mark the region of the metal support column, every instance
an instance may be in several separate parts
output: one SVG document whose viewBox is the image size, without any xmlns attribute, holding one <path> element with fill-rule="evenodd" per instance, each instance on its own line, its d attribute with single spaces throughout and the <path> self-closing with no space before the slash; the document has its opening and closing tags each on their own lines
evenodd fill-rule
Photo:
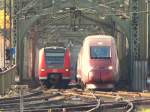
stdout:
<svg viewBox="0 0 150 112">
<path fill-rule="evenodd" d="M 146 45 L 146 51 L 147 49 L 146 53 L 146 57 L 148 60 L 149 56 L 149 5 L 150 1 L 148 0 L 146 0 L 146 11 L 147 9 L 146 18 L 146 29 L 147 27 L 146 32 L 147 30 L 146 35 L 146 42 L 147 40 Z"/>
<path fill-rule="evenodd" d="M 9 16 L 10 16 L 9 20 L 10 24 L 9 34 L 10 38 L 9 36 L 10 43 L 10 46 L 8 47 L 12 48 L 12 0 L 9 0 Z M 12 56 L 9 58 L 11 58 L 10 61 L 10 66 L 12 63 Z"/>
<path fill-rule="evenodd" d="M 22 1 L 20 0 L 14 0 L 14 19 L 13 23 L 14 27 L 14 38 L 13 43 L 15 48 L 16 46 L 16 61 L 18 74 L 20 77 L 20 81 L 22 81 L 22 71 L 21 62 L 23 61 L 22 58 L 22 51 L 24 51 L 22 48 L 22 43 L 21 45 L 22 40 L 21 38 L 22 32 L 22 28 L 21 28 L 22 26 L 21 13 L 17 14 L 18 11 L 21 10 L 22 6 L 21 8 L 22 4 Z"/>
<path fill-rule="evenodd" d="M 4 31 L 3 29 L 4 33 L 4 47 L 3 45 L 4 49 L 4 56 L 3 60 L 4 58 L 3 65 L 5 69 L 5 55 L 6 57 L 5 53 L 5 49 L 6 37 L 7 33 L 6 35 L 7 31 L 6 33 L 6 0 L 4 0 Z"/>
<path fill-rule="evenodd" d="M 17 14 L 18 8 L 18 0 L 14 0 L 13 3 L 13 16 L 14 14 L 13 21 L 13 37 L 12 42 L 13 40 L 12 44 L 12 47 L 16 48 L 17 44 L 17 26 L 18 18 Z M 16 59 L 17 59 L 15 56 L 15 65 L 17 63 Z"/>
<path fill-rule="evenodd" d="M 132 0 L 131 3 L 131 31 L 130 29 L 131 33 L 130 47 L 130 51 L 131 61 L 130 59 L 131 65 L 130 63 L 131 67 L 130 74 L 132 90 L 135 91 L 142 91 L 146 89 L 146 82 L 147 68 L 147 43 L 146 41 L 148 37 L 147 36 L 147 26 L 146 9 L 146 4 L 145 0 Z"/>
<path fill-rule="evenodd" d="M 23 28 L 24 18 L 22 18 L 22 11 L 21 11 L 19 15 L 17 16 L 19 16 L 18 23 L 19 23 L 18 26 L 18 33 L 19 33 L 17 37 L 19 38 L 17 38 L 18 44 L 18 49 L 17 47 L 18 51 L 17 49 L 19 55 L 18 60 L 19 61 L 18 64 L 19 68 L 18 66 L 19 70 L 18 69 L 19 73 L 18 71 L 20 78 L 20 85 L 22 83 L 23 79 L 23 73 L 24 59 L 24 37 L 22 36 L 23 34 Z M 22 0 L 19 0 L 19 10 L 22 10 L 22 4 Z"/>
</svg>

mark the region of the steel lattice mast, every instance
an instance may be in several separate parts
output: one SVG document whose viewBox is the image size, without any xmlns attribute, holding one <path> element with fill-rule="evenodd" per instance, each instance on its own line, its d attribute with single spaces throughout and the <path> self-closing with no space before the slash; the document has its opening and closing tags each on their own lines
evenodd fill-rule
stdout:
<svg viewBox="0 0 150 112">
<path fill-rule="evenodd" d="M 141 91 L 146 89 L 146 77 L 148 69 L 147 68 L 148 50 L 148 45 L 147 41 L 148 37 L 148 24 L 147 11 L 148 7 L 147 2 L 146 0 L 130 0 L 131 12 L 131 27 L 130 48 L 130 53 L 131 61 L 130 59 L 131 64 L 130 81 L 132 86 L 132 90 L 137 91 Z"/>
</svg>

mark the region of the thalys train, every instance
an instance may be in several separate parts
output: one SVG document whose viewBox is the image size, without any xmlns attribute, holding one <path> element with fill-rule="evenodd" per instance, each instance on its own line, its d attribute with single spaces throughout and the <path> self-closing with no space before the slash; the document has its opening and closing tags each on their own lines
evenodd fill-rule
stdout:
<svg viewBox="0 0 150 112">
<path fill-rule="evenodd" d="M 38 54 L 37 57 L 36 66 L 37 70 L 36 71 L 37 77 L 40 81 L 42 85 L 46 86 L 48 88 L 53 87 L 57 88 L 61 87 L 62 88 L 66 88 L 68 85 L 70 81 L 71 77 L 71 70 L 70 56 L 70 52 L 69 48 L 67 48 L 54 46 L 52 47 L 47 47 L 40 49 Z"/>
<path fill-rule="evenodd" d="M 78 83 L 84 88 L 97 89 L 110 89 L 114 88 L 115 83 L 119 80 L 119 64 L 116 46 L 114 38 L 112 36 L 104 35 L 93 35 L 85 38 L 83 42 L 83 46 L 82 46 L 78 55 L 77 66 L 77 76 L 76 76 Z"/>
</svg>

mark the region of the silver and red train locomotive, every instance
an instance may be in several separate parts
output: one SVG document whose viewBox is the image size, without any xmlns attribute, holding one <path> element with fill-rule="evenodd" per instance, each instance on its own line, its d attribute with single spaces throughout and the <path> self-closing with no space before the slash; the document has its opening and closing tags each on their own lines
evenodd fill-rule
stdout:
<svg viewBox="0 0 150 112">
<path fill-rule="evenodd" d="M 80 50 L 78 57 L 77 66 L 77 76 L 76 76 L 78 81 L 82 86 L 83 87 L 95 89 L 98 88 L 106 89 L 106 88 L 110 89 L 114 87 L 115 83 L 118 81 L 119 77 L 119 64 L 116 46 L 114 38 L 112 36 L 104 35 L 91 35 L 93 36 L 89 36 L 84 39 L 83 45 Z"/>
</svg>

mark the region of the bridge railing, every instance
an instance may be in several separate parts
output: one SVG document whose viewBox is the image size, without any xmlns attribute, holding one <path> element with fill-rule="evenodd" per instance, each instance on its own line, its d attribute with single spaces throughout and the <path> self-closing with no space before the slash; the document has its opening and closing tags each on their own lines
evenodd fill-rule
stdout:
<svg viewBox="0 0 150 112">
<path fill-rule="evenodd" d="M 3 72 L 0 72 L 0 95 L 4 95 L 9 88 L 10 88 L 11 84 L 15 83 L 15 77 L 17 74 L 16 66 L 14 65 L 13 67 Z"/>
</svg>

